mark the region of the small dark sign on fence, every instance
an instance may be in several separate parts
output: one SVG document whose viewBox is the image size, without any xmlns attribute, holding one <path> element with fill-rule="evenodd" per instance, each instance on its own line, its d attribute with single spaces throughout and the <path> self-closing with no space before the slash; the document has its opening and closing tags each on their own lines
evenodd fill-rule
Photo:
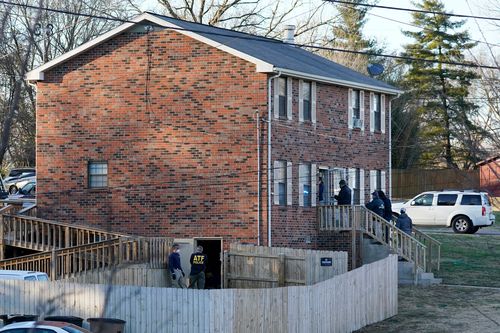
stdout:
<svg viewBox="0 0 500 333">
<path fill-rule="evenodd" d="M 322 266 L 332 266 L 333 261 L 331 257 L 322 257 L 320 260 L 321 267 Z"/>
</svg>

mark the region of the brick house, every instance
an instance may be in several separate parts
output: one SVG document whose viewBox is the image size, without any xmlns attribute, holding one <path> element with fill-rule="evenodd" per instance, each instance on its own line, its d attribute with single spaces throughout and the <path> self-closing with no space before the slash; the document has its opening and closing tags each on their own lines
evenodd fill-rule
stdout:
<svg viewBox="0 0 500 333">
<path fill-rule="evenodd" d="M 37 86 L 37 208 L 39 217 L 96 226 L 134 234 L 172 236 L 181 239 L 217 240 L 225 248 L 232 241 L 265 245 L 307 248 L 349 249 L 349 238 L 338 234 L 319 234 L 316 218 L 318 176 L 325 182 L 324 201 L 328 202 L 343 178 L 348 179 L 356 203 L 363 204 L 375 188 L 387 189 L 390 172 L 390 101 L 399 91 L 390 85 L 363 75 L 288 43 L 157 15 L 146 13 L 85 44 L 28 73 L 26 78 Z"/>
</svg>

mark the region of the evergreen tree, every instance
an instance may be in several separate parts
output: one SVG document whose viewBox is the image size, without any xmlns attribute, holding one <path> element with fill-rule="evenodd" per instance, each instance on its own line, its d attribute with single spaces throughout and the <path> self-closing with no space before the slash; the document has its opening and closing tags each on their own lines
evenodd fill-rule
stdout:
<svg viewBox="0 0 500 333">
<path fill-rule="evenodd" d="M 332 25 L 331 32 L 331 36 L 325 43 L 327 47 L 349 50 L 379 53 L 382 51 L 377 49 L 375 40 L 366 38 L 362 32 L 366 22 L 366 15 L 369 7 L 358 5 L 369 3 L 367 0 L 349 0 L 352 4 L 348 5 L 344 4 L 335 5 L 338 12 L 338 20 Z M 347 53 L 335 51 L 325 51 L 322 55 L 338 63 L 360 72 L 365 73 L 367 72 L 366 68 L 372 57 L 367 55 L 361 54 Z"/>
<path fill-rule="evenodd" d="M 409 69 L 404 79 L 404 87 L 409 93 L 418 98 L 416 109 L 420 121 L 419 136 L 422 151 L 420 158 L 420 165 L 430 167 L 459 167 L 466 168 L 471 166 L 482 157 L 477 141 L 484 133 L 472 121 L 477 114 L 478 110 L 477 106 L 469 102 L 468 97 L 472 82 L 477 76 L 471 68 L 455 65 L 446 64 L 442 62 L 465 62 L 464 52 L 475 46 L 466 31 L 457 32 L 463 25 L 465 21 L 452 21 L 450 16 L 439 14 L 445 12 L 443 4 L 438 0 L 424 0 L 416 6 L 425 11 L 437 12 L 438 14 L 420 13 L 413 13 L 413 24 L 419 27 L 419 31 L 404 31 L 405 35 L 413 38 L 414 42 L 405 46 L 404 56 L 428 60 L 433 62 L 415 61 L 408 62 Z"/>
</svg>

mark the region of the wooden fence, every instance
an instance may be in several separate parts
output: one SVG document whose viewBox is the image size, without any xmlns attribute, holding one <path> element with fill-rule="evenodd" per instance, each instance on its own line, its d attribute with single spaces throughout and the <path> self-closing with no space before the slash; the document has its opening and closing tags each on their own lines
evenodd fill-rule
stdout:
<svg viewBox="0 0 500 333">
<path fill-rule="evenodd" d="M 230 245 L 230 251 L 225 253 L 224 262 L 224 286 L 231 288 L 264 288 L 305 285 L 310 285 L 347 272 L 347 252 L 322 251 L 274 247 L 261 247 L 234 243 Z"/>
<path fill-rule="evenodd" d="M 480 189 L 480 183 L 479 170 L 474 170 L 438 169 L 427 170 L 425 169 L 392 169 L 392 198 L 409 199 L 422 192 L 426 191 L 448 189 Z"/>
<path fill-rule="evenodd" d="M 187 289 L 154 288 L 123 286 L 89 285 L 55 282 L 0 281 L 0 313 L 14 313 L 46 315 L 71 315 L 84 318 L 95 317 L 119 318 L 126 321 L 125 333 L 163 332 L 235 332 L 239 333 L 254 332 L 351 332 L 397 314 L 397 256 L 391 255 L 384 259 L 311 286 L 257 289 L 194 290 Z"/>
</svg>

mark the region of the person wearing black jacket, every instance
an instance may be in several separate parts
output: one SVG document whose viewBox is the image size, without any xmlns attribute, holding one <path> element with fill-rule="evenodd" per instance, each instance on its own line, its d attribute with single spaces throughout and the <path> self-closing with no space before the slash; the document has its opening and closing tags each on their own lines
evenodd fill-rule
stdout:
<svg viewBox="0 0 500 333">
<path fill-rule="evenodd" d="M 185 274 L 181 266 L 180 253 L 179 245 L 174 242 L 171 249 L 171 253 L 168 258 L 168 264 L 169 270 L 172 276 L 173 283 L 173 287 L 178 288 L 186 288 L 186 285 L 184 281 Z"/>
<path fill-rule="evenodd" d="M 191 255 L 190 260 L 191 265 L 190 280 L 190 284 L 189 288 L 200 289 L 204 289 L 205 285 L 205 273 L 207 257 L 203 252 L 203 247 L 197 245 L 196 252 Z"/>
<path fill-rule="evenodd" d="M 351 205 L 351 190 L 347 185 L 347 184 L 344 180 L 340 180 L 339 184 L 341 188 L 338 195 L 333 196 L 337 201 L 338 205 Z"/>
</svg>

